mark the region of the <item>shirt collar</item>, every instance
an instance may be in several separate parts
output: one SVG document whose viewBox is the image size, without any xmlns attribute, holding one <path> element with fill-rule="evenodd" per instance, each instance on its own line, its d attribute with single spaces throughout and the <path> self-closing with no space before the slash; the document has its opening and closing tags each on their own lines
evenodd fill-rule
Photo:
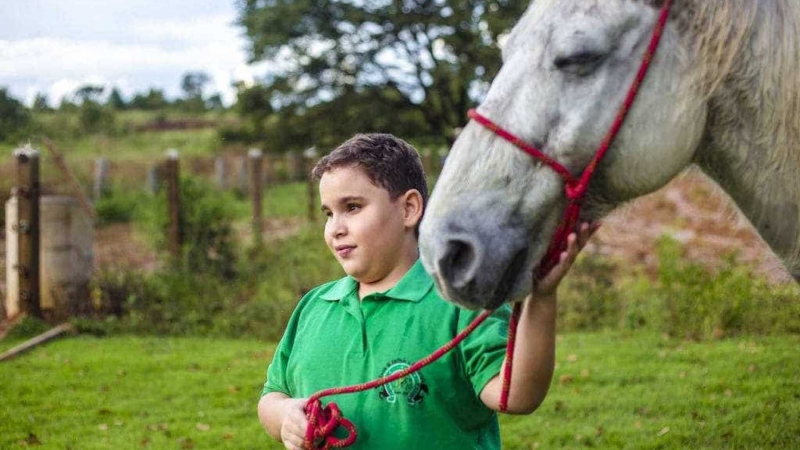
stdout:
<svg viewBox="0 0 800 450">
<path fill-rule="evenodd" d="M 403 276 L 399 282 L 387 291 L 383 293 L 383 296 L 393 299 L 415 302 L 419 302 L 430 290 L 433 286 L 433 281 L 430 276 L 426 273 L 421 261 L 418 259 Z M 358 282 L 350 276 L 346 276 L 333 284 L 328 291 L 319 295 L 320 299 L 331 301 L 339 301 L 349 295 L 354 293 L 358 288 Z"/>
</svg>

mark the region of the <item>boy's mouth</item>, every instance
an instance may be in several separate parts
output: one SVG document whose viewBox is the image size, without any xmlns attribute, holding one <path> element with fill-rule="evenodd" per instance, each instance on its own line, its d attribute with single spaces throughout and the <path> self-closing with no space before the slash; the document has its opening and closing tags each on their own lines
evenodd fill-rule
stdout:
<svg viewBox="0 0 800 450">
<path fill-rule="evenodd" d="M 356 247 L 355 245 L 338 245 L 334 247 L 334 248 L 338 256 L 343 258 L 349 256 Z"/>
</svg>

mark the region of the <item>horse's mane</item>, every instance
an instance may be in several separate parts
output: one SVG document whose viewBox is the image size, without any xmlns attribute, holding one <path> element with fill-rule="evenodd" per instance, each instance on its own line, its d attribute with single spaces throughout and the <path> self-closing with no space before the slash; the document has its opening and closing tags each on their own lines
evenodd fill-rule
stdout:
<svg viewBox="0 0 800 450">
<path fill-rule="evenodd" d="M 686 40 L 686 48 L 695 63 L 695 77 L 701 92 L 706 98 L 713 99 L 717 96 L 737 96 L 736 102 L 744 102 L 756 112 L 756 119 L 762 134 L 758 139 L 769 140 L 780 162 L 795 162 L 794 167 L 800 167 L 800 86 L 797 80 L 800 69 L 800 0 L 676 0 L 673 9 Z"/>
</svg>

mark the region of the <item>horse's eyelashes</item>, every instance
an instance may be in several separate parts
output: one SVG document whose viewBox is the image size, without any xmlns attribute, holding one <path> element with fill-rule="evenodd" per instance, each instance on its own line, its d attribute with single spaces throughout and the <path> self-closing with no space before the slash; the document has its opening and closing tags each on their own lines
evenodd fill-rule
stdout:
<svg viewBox="0 0 800 450">
<path fill-rule="evenodd" d="M 583 52 L 570 55 L 556 57 L 554 61 L 554 65 L 558 70 L 574 72 L 584 75 L 587 74 L 604 60 L 606 55 L 602 53 L 592 52 Z"/>
</svg>

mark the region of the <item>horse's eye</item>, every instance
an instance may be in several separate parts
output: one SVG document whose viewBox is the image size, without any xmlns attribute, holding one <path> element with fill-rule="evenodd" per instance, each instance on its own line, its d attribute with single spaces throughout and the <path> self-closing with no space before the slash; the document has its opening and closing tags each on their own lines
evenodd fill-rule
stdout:
<svg viewBox="0 0 800 450">
<path fill-rule="evenodd" d="M 554 65 L 558 70 L 576 74 L 579 75 L 587 75 L 596 69 L 606 57 L 606 54 L 594 52 L 586 51 L 565 56 L 560 56 L 555 58 Z"/>
</svg>

